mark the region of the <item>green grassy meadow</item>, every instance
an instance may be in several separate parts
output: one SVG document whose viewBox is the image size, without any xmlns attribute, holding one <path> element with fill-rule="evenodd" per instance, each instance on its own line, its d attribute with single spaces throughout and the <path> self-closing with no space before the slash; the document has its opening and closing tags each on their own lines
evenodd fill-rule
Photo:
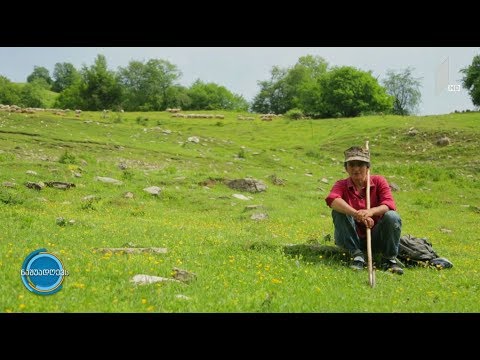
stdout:
<svg viewBox="0 0 480 360">
<path fill-rule="evenodd" d="M 219 112 L 200 112 L 225 115 L 224 119 L 175 119 L 168 113 L 117 113 L 83 112 L 79 118 L 72 111 L 60 116 L 45 111 L 26 115 L 0 112 L 0 209 L 3 221 L 0 236 L 0 311 L 36 313 L 118 312 L 141 313 L 246 313 L 432 313 L 468 313 L 480 311 L 480 275 L 478 266 L 480 207 L 480 113 L 470 113 L 420 117 L 372 116 L 350 119 L 307 120 L 291 121 L 279 117 L 270 122 L 237 120 L 237 113 Z M 403 223 L 403 233 L 428 238 L 439 255 L 454 263 L 452 269 L 409 268 L 400 276 L 378 270 L 374 289 L 368 285 L 368 272 L 354 272 L 341 261 L 320 256 L 290 255 L 284 252 L 284 245 L 311 243 L 333 245 L 333 224 L 324 199 L 335 181 L 347 175 L 343 167 L 343 151 L 353 145 L 364 145 L 367 139 L 370 145 L 373 174 L 381 174 L 401 188 L 394 195 Z M 60 258 L 68 273 L 58 294 L 42 296 L 29 292 L 21 282 L 20 271 L 26 255 L 39 248 L 45 248 Z M 190 283 L 166 282 L 136 286 L 130 281 L 136 273 L 171 278 L 174 266 L 195 273 L 198 278 Z M 262 180 L 267 186 L 266 192 L 250 193 L 230 189 L 223 181 L 247 177 Z M 94 249 L 102 247 L 122 247 L 126 242 L 141 247 L 165 247 L 167 254 L 102 253 Z M 74 183 L 75 187 L 65 190 L 48 187 L 38 191 L 24 185 L 28 182 L 60 181 Z M 159 196 L 152 196 L 142 189 L 157 185 L 163 189 Z M 101 183 L 95 177 L 109 177 L 122 181 L 120 185 Z M 440 147 L 435 143 L 441 136 L 449 136 L 451 145 Z M 259 212 L 268 214 L 265 220 L 252 220 L 251 215 Z M 251 196 L 250 200 L 236 199 L 233 194 Z M 191 136 L 197 136 L 200 143 L 188 142 Z M 125 198 L 125 192 L 133 192 L 134 198 Z M 419 131 L 415 136 L 407 134 L 412 129 Z M 282 179 L 283 185 L 277 184 L 273 179 Z M 261 205 L 254 210 L 247 205 Z M 57 223 L 61 216 L 67 223 Z"/>
</svg>

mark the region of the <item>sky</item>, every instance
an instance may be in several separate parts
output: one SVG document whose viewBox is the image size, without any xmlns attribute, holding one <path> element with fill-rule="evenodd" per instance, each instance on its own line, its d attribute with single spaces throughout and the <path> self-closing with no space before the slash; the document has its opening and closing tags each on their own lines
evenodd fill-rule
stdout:
<svg viewBox="0 0 480 360">
<path fill-rule="evenodd" d="M 330 66 L 351 66 L 364 71 L 372 71 L 373 76 L 381 80 L 385 78 L 387 70 L 401 71 L 409 67 L 414 68 L 413 77 L 421 79 L 422 102 L 419 106 L 418 115 L 429 115 L 446 114 L 458 110 L 475 109 L 466 90 L 461 87 L 462 74 L 460 70 L 470 65 L 474 57 L 480 54 L 480 47 L 0 47 L 0 74 L 15 82 L 25 82 L 28 75 L 32 73 L 35 65 L 47 68 L 52 76 L 55 63 L 70 62 L 79 70 L 83 65 L 91 66 L 98 54 L 106 56 L 108 67 L 112 70 L 128 66 L 129 61 L 147 61 L 151 59 L 167 60 L 178 67 L 182 74 L 179 83 L 189 87 L 196 79 L 224 86 L 233 93 L 243 96 L 247 101 L 251 101 L 259 91 L 258 81 L 268 80 L 273 66 L 285 68 L 293 66 L 301 56 L 309 55 L 320 56 L 326 60 Z"/>
</svg>

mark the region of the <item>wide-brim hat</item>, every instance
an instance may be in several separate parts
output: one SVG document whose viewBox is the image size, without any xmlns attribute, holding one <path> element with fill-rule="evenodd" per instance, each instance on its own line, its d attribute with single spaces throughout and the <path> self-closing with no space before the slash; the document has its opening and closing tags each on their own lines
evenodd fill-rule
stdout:
<svg viewBox="0 0 480 360">
<path fill-rule="evenodd" d="M 344 151 L 345 158 L 345 162 L 353 161 L 356 160 L 365 162 L 370 163 L 370 153 L 368 149 L 365 149 L 358 146 L 354 146 Z"/>
</svg>

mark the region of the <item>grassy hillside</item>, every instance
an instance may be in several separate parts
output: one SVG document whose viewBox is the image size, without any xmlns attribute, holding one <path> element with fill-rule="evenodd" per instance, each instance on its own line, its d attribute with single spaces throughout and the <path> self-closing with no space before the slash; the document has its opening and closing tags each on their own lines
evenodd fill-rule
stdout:
<svg viewBox="0 0 480 360">
<path fill-rule="evenodd" d="M 225 113 L 225 119 L 174 119 L 167 113 L 102 113 L 86 112 L 77 118 L 72 111 L 63 116 L 45 112 L 29 115 L 0 113 L 0 206 L 3 217 L 0 247 L 0 311 L 15 312 L 479 312 L 478 292 L 480 280 L 477 264 L 480 247 L 478 228 L 480 212 L 480 161 L 478 154 L 480 113 L 419 117 L 380 116 L 351 119 L 289 121 L 281 118 L 273 121 L 238 121 L 236 113 Z M 402 276 L 376 271 L 376 288 L 369 288 L 367 272 L 353 272 L 342 261 L 312 254 L 293 256 L 284 252 L 285 244 L 315 243 L 332 245 L 333 225 L 324 199 L 336 179 L 347 177 L 343 167 L 343 151 L 351 145 L 364 145 L 367 139 L 370 143 L 373 174 L 379 173 L 401 188 L 394 194 L 403 223 L 403 233 L 429 238 L 437 252 L 454 263 L 453 269 L 411 268 Z M 19 275 L 22 263 L 29 252 L 43 247 L 60 258 L 69 272 L 59 293 L 48 296 L 35 295 L 25 288 Z M 197 279 L 189 283 L 166 282 L 146 285 L 133 285 L 130 279 L 137 273 L 171 278 L 174 266 L 195 273 Z M 120 247 L 128 243 L 138 246 L 167 248 L 167 254 L 132 254 L 102 253 L 94 249 L 102 247 Z M 267 191 L 253 194 L 230 189 L 224 181 L 247 177 L 262 180 L 267 186 Z M 49 187 L 39 190 L 27 188 L 24 183 L 58 181 L 74 183 L 75 187 L 64 190 Z M 163 189 L 159 196 L 152 196 L 142 189 L 157 185 Z M 442 147 L 436 145 L 437 138 L 447 135 L 452 144 Z M 97 177 L 110 177 L 123 182 L 119 185 L 100 182 Z M 252 214 L 267 214 L 265 220 L 253 220 Z M 234 194 L 250 195 L 251 200 L 239 200 Z M 187 141 L 195 135 L 200 143 Z M 133 193 L 133 198 L 124 197 L 127 192 Z M 260 205 L 252 210 L 248 205 Z"/>
<path fill-rule="evenodd" d="M 53 108 L 56 99 L 59 95 L 60 94 L 49 90 L 43 90 L 42 94 L 43 100 L 46 105 L 47 108 Z"/>
<path fill-rule="evenodd" d="M 45 105 L 46 108 L 53 108 L 56 99 L 59 95 L 59 93 L 45 89 L 41 89 L 41 97 L 42 101 Z M 14 83 L 20 88 L 21 88 L 27 84 L 25 83 Z"/>
</svg>

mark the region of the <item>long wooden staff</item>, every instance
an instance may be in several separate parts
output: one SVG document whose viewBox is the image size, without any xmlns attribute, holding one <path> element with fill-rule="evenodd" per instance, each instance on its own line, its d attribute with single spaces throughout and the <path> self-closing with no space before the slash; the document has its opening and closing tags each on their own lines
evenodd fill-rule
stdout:
<svg viewBox="0 0 480 360">
<path fill-rule="evenodd" d="M 375 273 L 373 269 L 372 253 L 371 238 L 371 228 L 367 227 L 366 231 L 367 239 L 367 253 L 368 263 L 369 283 L 371 287 L 375 287 Z M 367 209 L 370 209 L 370 167 L 367 170 L 367 176 L 366 197 Z M 366 150 L 369 150 L 368 141 L 366 141 Z"/>
</svg>

